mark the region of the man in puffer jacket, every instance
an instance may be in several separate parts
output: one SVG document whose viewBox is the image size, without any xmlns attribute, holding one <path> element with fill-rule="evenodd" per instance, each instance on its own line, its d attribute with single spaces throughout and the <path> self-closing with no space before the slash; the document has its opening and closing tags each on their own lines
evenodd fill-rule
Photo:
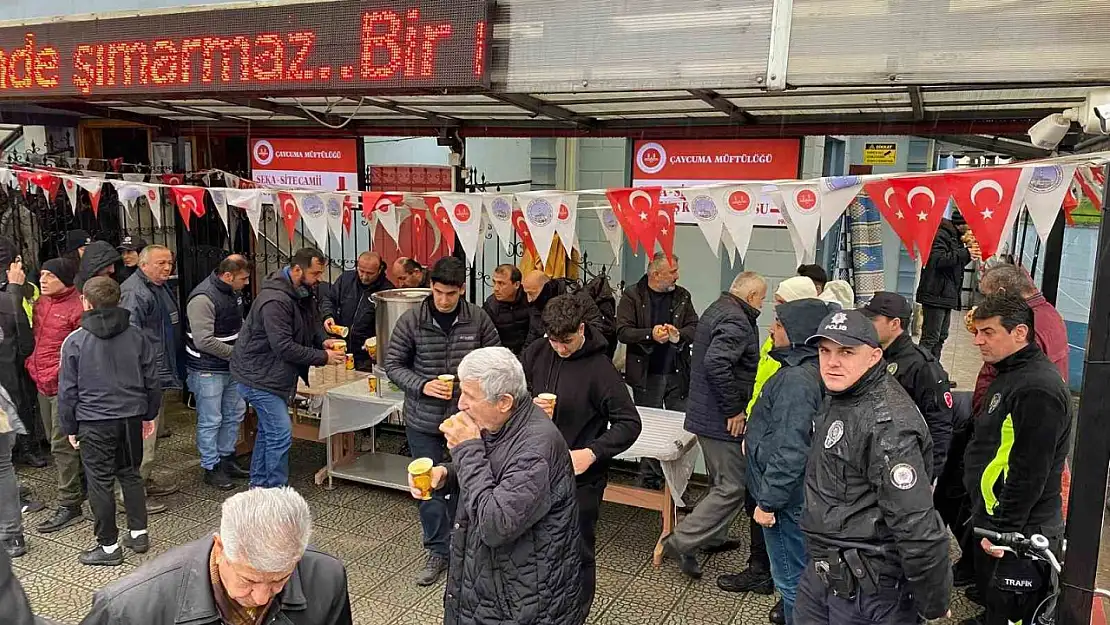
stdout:
<svg viewBox="0 0 1110 625">
<path fill-rule="evenodd" d="M 77 288 L 81 289 L 86 282 L 93 277 L 104 276 L 114 277 L 116 263 L 121 260 L 120 254 L 110 243 L 103 241 L 95 241 L 86 247 L 84 254 L 81 258 L 77 281 Z"/>
<path fill-rule="evenodd" d="M 578 516 L 571 454 L 559 429 L 530 399 L 521 364 L 509 349 L 497 347 L 474 350 L 458 366 L 461 390 L 458 413 L 440 425 L 454 462 L 432 468 L 432 488 L 459 493 L 458 513 L 451 543 L 451 561 L 445 595 L 443 625 L 579 625 L 585 621 L 587 611 L 579 602 L 581 569 Z M 414 497 L 422 492 L 413 488 Z"/>
<path fill-rule="evenodd" d="M 65 338 L 80 326 L 81 315 L 84 311 L 80 293 L 74 286 L 76 267 L 69 259 L 59 258 L 50 260 L 43 264 L 40 279 L 43 294 L 35 304 L 33 330 L 36 347 L 26 363 L 27 369 L 42 396 L 46 398 L 49 404 L 51 452 L 55 460 L 58 478 L 58 508 L 53 518 L 45 521 L 37 527 L 37 531 L 44 533 L 56 532 L 82 520 L 82 507 L 87 495 L 79 452 L 72 447 L 63 433 L 58 419 L 57 400 L 61 350 Z"/>
<path fill-rule="evenodd" d="M 443 375 L 455 375 L 464 356 L 478 348 L 501 345 L 495 325 L 482 309 L 463 300 L 466 271 L 462 261 L 454 257 L 446 257 L 437 261 L 430 274 L 432 294 L 419 307 L 405 312 L 398 320 L 391 335 L 383 364 L 388 378 L 405 392 L 404 413 L 407 440 L 413 457 L 427 457 L 438 463 L 446 458 L 446 442 L 439 430 L 440 424 L 455 411 L 459 395 L 459 385 L 438 379 Z M 428 557 L 424 568 L 417 574 L 416 583 L 422 586 L 432 586 L 447 568 L 451 527 L 456 499 L 438 493 L 429 500 L 420 502 L 420 517 Z"/>
</svg>

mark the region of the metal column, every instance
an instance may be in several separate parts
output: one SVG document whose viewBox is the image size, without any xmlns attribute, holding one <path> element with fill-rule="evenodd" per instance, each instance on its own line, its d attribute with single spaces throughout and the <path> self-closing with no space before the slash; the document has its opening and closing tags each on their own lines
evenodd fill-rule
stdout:
<svg viewBox="0 0 1110 625">
<path fill-rule="evenodd" d="M 1055 306 L 1057 302 L 1058 290 L 1063 248 L 1063 240 L 1066 220 L 1062 210 L 1056 220 L 1049 234 L 1044 251 L 1044 263 L 1041 290 L 1047 300 Z"/>
</svg>

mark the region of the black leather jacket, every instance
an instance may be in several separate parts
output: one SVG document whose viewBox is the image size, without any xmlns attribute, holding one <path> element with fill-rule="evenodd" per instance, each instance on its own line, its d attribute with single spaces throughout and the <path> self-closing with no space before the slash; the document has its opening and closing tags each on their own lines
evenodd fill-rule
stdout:
<svg viewBox="0 0 1110 625">
<path fill-rule="evenodd" d="M 933 505 L 930 464 L 932 444 L 927 425 L 907 393 L 886 370 L 886 362 L 880 361 L 854 387 L 839 393 L 829 391 L 825 406 L 817 420 L 805 477 L 805 508 L 801 525 L 813 553 L 838 548 L 837 541 L 864 543 L 884 548 L 885 556 L 866 556 L 874 573 L 896 580 L 909 580 L 919 614 L 930 619 L 943 617 L 948 609 L 952 578 L 947 530 Z"/>
</svg>

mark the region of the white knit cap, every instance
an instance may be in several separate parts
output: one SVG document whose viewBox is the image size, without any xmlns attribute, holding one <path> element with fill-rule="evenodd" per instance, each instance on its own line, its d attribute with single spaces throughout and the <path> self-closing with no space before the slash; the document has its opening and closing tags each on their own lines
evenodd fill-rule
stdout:
<svg viewBox="0 0 1110 625">
<path fill-rule="evenodd" d="M 787 302 L 808 298 L 816 298 L 818 295 L 816 287 L 810 278 L 802 276 L 796 276 L 787 279 L 780 282 L 775 292 L 776 295 Z"/>
<path fill-rule="evenodd" d="M 854 293 L 849 283 L 843 280 L 837 280 L 826 283 L 824 290 L 818 298 L 827 302 L 834 302 L 840 304 L 843 309 L 847 310 L 855 308 L 855 304 Z"/>
</svg>

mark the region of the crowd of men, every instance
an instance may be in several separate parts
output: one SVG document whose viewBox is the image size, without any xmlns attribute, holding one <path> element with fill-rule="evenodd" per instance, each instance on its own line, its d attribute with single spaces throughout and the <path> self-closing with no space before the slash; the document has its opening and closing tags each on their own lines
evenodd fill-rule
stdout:
<svg viewBox="0 0 1110 625">
<path fill-rule="evenodd" d="M 664 550 L 686 576 L 701 578 L 701 555 L 739 549 L 729 530 L 740 513 L 748 520 L 751 555 L 745 570 L 716 579 L 721 591 L 781 595 L 768 619 L 774 623 L 917 623 L 946 616 L 953 585 L 975 584 L 970 596 L 987 609 L 968 623 L 1027 622 L 1047 591 L 1047 569 L 971 537 L 972 527 L 1063 539 L 1062 483 L 1071 425 L 1063 322 L 1019 267 L 1001 264 L 982 277 L 983 300 L 967 320 L 984 362 L 973 397 L 956 397 L 940 361 L 932 312 L 920 345 L 909 337 L 913 310 L 904 296 L 882 291 L 858 308 L 847 282 L 829 281 L 821 266 L 805 265 L 771 291 L 765 277 L 745 271 L 700 316 L 679 280 L 678 260 L 656 255 L 617 301 L 604 278 L 582 284 L 501 264 L 493 274 L 493 294 L 479 307 L 466 300 L 467 269 L 460 259 L 445 256 L 428 269 L 408 258 L 387 265 L 378 253 L 366 252 L 331 285 L 322 282 L 329 260 L 315 248 L 297 250 L 286 265 L 263 279 L 248 310 L 243 301 L 252 268 L 243 256 L 229 255 L 178 305 L 172 250 L 129 239 L 116 250 L 77 231 L 63 257 L 44 263 L 31 316 L 24 311 L 23 267 L 10 242 L 0 238 L 0 266 L 8 267 L 0 307 L 0 384 L 0 540 L 7 558 L 27 553 L 20 517 L 24 506 L 10 458 L 18 448 L 25 463 L 37 452 L 32 423 L 38 394 L 50 412 L 50 447 L 59 480 L 57 512 L 37 530 L 54 533 L 82 520 L 84 499 L 90 500 L 96 544 L 79 557 L 85 565 L 113 566 L 149 549 L 148 516 L 165 510 L 156 499 L 177 489 L 152 473 L 168 390 L 186 387 L 195 395 L 198 447 L 205 483 L 230 492 L 245 482 L 252 488 L 225 501 L 219 533 L 173 550 L 98 593 L 87 623 L 166 623 L 217 616 L 230 623 L 253 623 L 285 613 L 293 623 L 351 623 L 342 563 L 309 547 L 311 519 L 303 499 L 288 487 L 292 428 L 288 405 L 312 366 L 343 364 L 349 351 L 363 370 L 374 364 L 360 344 L 376 335 L 375 293 L 396 287 L 429 289 L 423 303 L 399 317 L 382 357 L 383 372 L 404 392 L 405 432 L 412 456 L 432 459 L 431 496 L 413 483 L 427 556 L 413 583 L 428 587 L 447 575 L 444 623 L 584 623 L 596 593 L 596 529 L 612 460 L 630 448 L 642 432 L 638 405 L 685 413 L 684 428 L 697 437 L 709 479 L 707 493 L 664 540 Z M 236 445 L 247 403 L 258 417 L 250 469 L 238 465 Z M 657 462 L 641 461 L 640 486 L 661 489 L 664 477 Z M 775 317 L 763 342 L 758 319 L 770 294 Z M 952 567 L 948 529 L 959 539 L 964 557 Z M 117 496 L 126 510 L 124 532 L 116 526 Z M 153 586 L 176 601 L 148 601 Z M 619 344 L 625 349 L 623 374 L 613 363 Z M 949 272 L 949 264 L 935 263 L 924 272 Z M 922 276 L 922 288 L 948 279 Z M 958 262 L 966 251 L 946 250 Z"/>
</svg>

